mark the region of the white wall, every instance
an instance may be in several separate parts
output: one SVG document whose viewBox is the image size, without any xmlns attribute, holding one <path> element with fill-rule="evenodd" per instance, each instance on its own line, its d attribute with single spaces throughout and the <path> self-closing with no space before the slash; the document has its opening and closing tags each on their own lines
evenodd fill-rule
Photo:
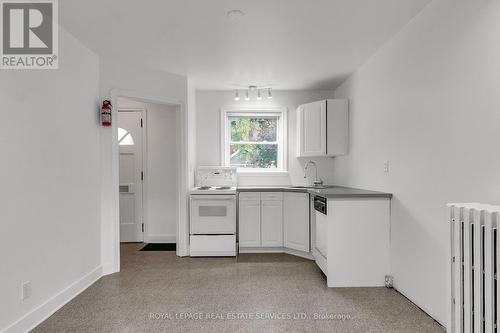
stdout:
<svg viewBox="0 0 500 333">
<path fill-rule="evenodd" d="M 350 155 L 336 159 L 334 166 L 335 179 L 338 183 L 394 193 L 392 204 L 392 272 L 395 277 L 395 287 L 443 324 L 446 318 L 446 255 L 448 246 L 446 213 L 445 204 L 449 202 L 469 202 L 500 203 L 500 155 L 498 149 L 500 126 L 500 45 L 498 38 L 500 31 L 500 1 L 435 0 L 405 27 L 400 33 L 336 90 L 336 96 L 351 99 L 351 134 Z M 383 162 L 390 159 L 390 174 L 383 173 Z"/>
<path fill-rule="evenodd" d="M 101 276 L 100 235 L 100 130 L 98 119 L 98 108 L 99 62 L 98 57 L 61 28 L 59 33 L 60 61 L 58 70 L 2 70 L 0 75 L 0 148 L 2 155 L 0 174 L 2 184 L 0 218 L 2 229 L 0 248 L 0 331 L 19 320 L 10 330 L 14 332 L 27 331 L 81 289 Z M 26 281 L 32 281 L 32 297 L 21 302 L 21 284 Z"/>
<path fill-rule="evenodd" d="M 296 158 L 296 108 L 301 104 L 328 98 L 333 98 L 333 91 L 273 91 L 273 99 L 268 100 L 264 93 L 262 101 L 257 101 L 253 95 L 250 101 L 245 101 L 240 92 L 241 101 L 234 101 L 234 91 L 196 91 L 196 134 L 196 157 L 198 165 L 220 165 L 220 141 L 221 137 L 220 110 L 225 107 L 286 107 L 288 114 L 288 168 L 289 174 L 282 177 L 278 176 L 246 176 L 239 173 L 239 185 L 274 185 L 305 184 L 306 180 L 303 177 L 303 166 L 311 158 Z M 333 164 L 333 158 L 314 158 L 318 165 L 318 175 L 323 178 L 326 184 L 331 184 L 333 180 L 332 168 Z M 314 181 L 314 168 L 310 169 L 308 183 Z"/>
<path fill-rule="evenodd" d="M 135 97 L 139 96 L 147 100 L 162 102 L 167 99 L 180 104 L 181 110 L 181 116 L 179 129 L 182 140 L 179 144 L 182 148 L 186 145 L 185 134 L 185 116 L 187 93 L 187 78 L 181 76 L 137 66 L 136 64 L 125 64 L 116 59 L 100 59 L 100 89 L 101 99 L 115 97 Z M 104 274 L 108 274 L 119 271 L 120 264 L 119 259 L 119 216 L 118 205 L 119 201 L 118 186 L 118 146 L 112 136 L 116 128 L 116 121 L 112 128 L 102 129 L 101 133 L 102 195 L 101 201 L 102 205 L 101 215 L 102 219 L 102 258 Z M 179 213 L 181 223 L 178 233 L 183 235 L 182 242 L 178 244 L 178 254 L 183 255 L 187 252 L 186 236 L 187 216 L 187 200 L 180 202 Z M 183 148 L 181 179 L 183 184 L 187 184 L 188 180 L 187 171 L 187 150 Z M 179 189 L 182 197 L 186 197 L 186 186 Z"/>
<path fill-rule="evenodd" d="M 172 106 L 134 101 L 129 99 L 119 98 L 117 108 L 138 108 L 146 110 L 147 115 L 145 121 L 146 136 L 145 171 L 144 179 L 145 237 L 145 242 L 175 242 L 177 225 L 176 215 L 177 207 L 177 150 L 178 146 L 177 139 L 177 124 L 176 107 Z"/>
<path fill-rule="evenodd" d="M 146 205 L 148 213 L 146 242 L 175 242 L 176 238 L 177 220 L 176 222 L 177 196 L 178 191 L 176 183 L 178 178 L 177 169 L 177 152 L 178 144 L 176 140 L 177 130 L 176 108 L 172 107 L 157 105 L 147 105 L 147 158 L 148 162 L 146 174 L 147 186 L 146 196 L 147 200 Z"/>
<path fill-rule="evenodd" d="M 186 121 L 187 119 L 188 142 L 187 147 L 188 145 L 188 187 L 191 188 L 194 186 L 194 172 L 196 165 L 196 130 L 197 126 L 196 121 L 196 91 L 194 82 L 188 78 L 187 89 L 187 114 Z"/>
</svg>

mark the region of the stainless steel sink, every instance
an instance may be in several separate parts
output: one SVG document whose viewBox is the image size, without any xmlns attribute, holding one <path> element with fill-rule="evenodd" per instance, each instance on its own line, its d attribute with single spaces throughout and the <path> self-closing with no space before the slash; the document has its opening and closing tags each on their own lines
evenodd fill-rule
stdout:
<svg viewBox="0 0 500 333">
<path fill-rule="evenodd" d="M 289 188 L 294 189 L 325 189 L 328 187 L 326 186 L 321 185 L 319 186 L 292 186 Z"/>
</svg>

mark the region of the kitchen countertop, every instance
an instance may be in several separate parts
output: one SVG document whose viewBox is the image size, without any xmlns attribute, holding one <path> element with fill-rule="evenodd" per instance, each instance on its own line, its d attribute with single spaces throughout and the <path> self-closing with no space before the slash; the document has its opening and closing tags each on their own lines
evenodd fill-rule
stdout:
<svg viewBox="0 0 500 333">
<path fill-rule="evenodd" d="M 326 188 L 299 188 L 285 185 L 283 186 L 244 186 L 238 187 L 238 192 L 294 192 L 316 194 L 328 198 L 392 198 L 392 194 L 390 193 L 367 190 L 347 187 L 326 185 Z"/>
</svg>

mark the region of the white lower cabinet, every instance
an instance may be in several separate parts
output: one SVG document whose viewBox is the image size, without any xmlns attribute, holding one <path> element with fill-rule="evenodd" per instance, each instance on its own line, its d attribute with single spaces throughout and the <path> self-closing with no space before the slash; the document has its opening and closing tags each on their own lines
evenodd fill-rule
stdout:
<svg viewBox="0 0 500 333">
<path fill-rule="evenodd" d="M 262 200 L 261 203 L 261 247 L 283 247 L 283 200 Z"/>
<path fill-rule="evenodd" d="M 385 275 L 390 273 L 390 199 L 382 198 L 353 198 L 351 199 L 328 199 L 327 204 L 327 216 L 316 211 L 316 239 L 313 252 L 316 262 L 327 277 L 327 287 L 379 287 L 385 285 Z"/>
<path fill-rule="evenodd" d="M 309 194 L 305 193 L 296 193 L 286 192 L 284 195 L 283 219 L 284 219 L 284 247 L 300 251 L 309 252 L 310 248 L 309 239 L 310 239 L 309 224 Z"/>
<path fill-rule="evenodd" d="M 274 251 L 287 247 L 294 250 L 309 252 L 309 213 L 308 209 L 309 205 L 309 195 L 306 193 L 291 193 L 292 202 L 287 205 L 293 207 L 291 215 L 287 213 L 284 207 L 288 193 L 276 192 L 242 192 L 239 196 L 239 229 L 238 231 L 240 248 L 251 248 L 257 252 L 260 247 L 264 252 L 264 248 Z M 290 233 L 287 243 L 284 243 L 284 216 L 288 216 L 289 221 L 293 223 L 288 229 Z"/>
<path fill-rule="evenodd" d="M 261 247 L 261 230 L 260 215 L 261 213 L 260 200 L 252 200 L 244 199 L 240 197 L 239 206 L 239 247 Z"/>
</svg>

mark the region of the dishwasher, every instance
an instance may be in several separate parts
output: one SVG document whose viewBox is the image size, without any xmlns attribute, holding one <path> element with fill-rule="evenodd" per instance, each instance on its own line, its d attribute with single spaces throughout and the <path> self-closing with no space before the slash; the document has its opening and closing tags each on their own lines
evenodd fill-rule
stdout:
<svg viewBox="0 0 500 333">
<path fill-rule="evenodd" d="M 327 198 L 319 196 L 314 196 L 313 202 L 315 213 L 315 248 L 313 252 L 316 262 L 325 275 L 327 274 L 327 253 L 328 218 L 327 216 L 328 212 Z"/>
</svg>

